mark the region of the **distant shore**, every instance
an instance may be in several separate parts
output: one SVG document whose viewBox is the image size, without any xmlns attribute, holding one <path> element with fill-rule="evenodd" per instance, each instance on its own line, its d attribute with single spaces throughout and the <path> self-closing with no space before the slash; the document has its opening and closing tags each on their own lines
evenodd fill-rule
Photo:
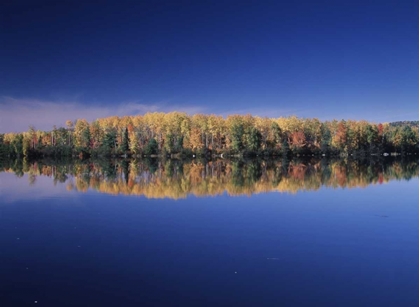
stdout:
<svg viewBox="0 0 420 307">
<path fill-rule="evenodd" d="M 148 113 L 139 116 L 113 117 L 99 119 L 90 123 L 83 119 L 66 122 L 66 127 L 54 128 L 50 131 L 40 131 L 31 126 L 27 132 L 0 134 L 0 158 L 29 157 L 78 157 L 82 158 L 95 157 L 193 157 L 263 157 L 331 156 L 416 155 L 419 149 L 419 121 L 413 121 L 386 123 L 370 123 L 366 121 L 340 120 L 326 121 L 322 122 L 316 118 L 308 119 L 301 119 L 293 116 L 285 118 L 265 118 L 248 115 L 232 115 L 225 118 L 220 116 L 199 114 L 191 116 L 185 113 L 173 112 L 169 113 Z"/>
</svg>

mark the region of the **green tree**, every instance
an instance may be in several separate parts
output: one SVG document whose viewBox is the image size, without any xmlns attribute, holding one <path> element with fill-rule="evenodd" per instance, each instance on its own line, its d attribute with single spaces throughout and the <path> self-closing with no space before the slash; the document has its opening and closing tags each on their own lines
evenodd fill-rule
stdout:
<svg viewBox="0 0 420 307">
<path fill-rule="evenodd" d="M 82 147 L 88 151 L 90 150 L 91 146 L 91 135 L 90 131 L 89 126 L 85 128 L 82 134 L 83 140 Z"/>
<path fill-rule="evenodd" d="M 378 137 L 378 131 L 376 126 L 373 126 L 369 124 L 367 127 L 366 132 L 367 141 L 369 146 L 369 151 L 373 151 L 375 149 L 375 145 L 377 145 Z"/>
<path fill-rule="evenodd" d="M 153 138 L 151 139 L 150 139 L 146 147 L 145 148 L 144 153 L 148 155 L 155 154 L 157 154 L 158 150 L 158 145 L 157 141 Z"/>
<path fill-rule="evenodd" d="M 105 134 L 102 145 L 102 153 L 107 154 L 111 154 L 115 152 L 116 146 L 116 137 L 117 139 L 116 131 L 113 129 L 111 130 Z"/>
<path fill-rule="evenodd" d="M 231 147 L 233 150 L 238 152 L 242 150 L 243 148 L 242 135 L 243 137 L 244 132 L 244 128 L 242 124 L 241 123 L 237 123 L 233 125 L 230 130 L 231 140 Z"/>
<path fill-rule="evenodd" d="M 244 136 L 245 139 L 246 149 L 252 152 L 256 152 L 260 147 L 261 145 L 261 141 L 262 137 L 260 132 L 254 127 L 250 126 L 252 127 L 248 127 L 246 132 Z"/>
<path fill-rule="evenodd" d="M 129 129 L 125 128 L 122 142 L 121 147 L 122 151 L 125 153 L 127 153 L 129 150 L 129 139 L 128 130 Z"/>
<path fill-rule="evenodd" d="M 331 136 L 331 132 L 328 126 L 324 123 L 323 122 L 321 129 L 322 133 L 321 140 L 321 150 L 324 154 L 325 153 L 329 152 L 332 138 Z"/>
<path fill-rule="evenodd" d="M 24 155 L 23 146 L 23 136 L 22 134 L 18 134 L 14 139 L 12 142 L 12 147 L 16 156 L 20 157 Z"/>
<path fill-rule="evenodd" d="M 284 136 L 281 150 L 282 155 L 285 156 L 289 155 L 290 153 L 290 147 L 288 142 L 288 138 Z"/>
<path fill-rule="evenodd" d="M 276 122 L 272 122 L 271 126 L 270 137 L 270 141 L 272 145 L 273 148 L 278 148 L 281 144 L 281 138 L 282 132 L 279 126 Z"/>
<path fill-rule="evenodd" d="M 405 125 L 401 132 L 401 150 L 403 153 L 408 152 L 414 149 L 414 145 L 416 144 L 416 140 L 415 135 L 412 129 L 407 125 L 406 127 Z"/>
</svg>

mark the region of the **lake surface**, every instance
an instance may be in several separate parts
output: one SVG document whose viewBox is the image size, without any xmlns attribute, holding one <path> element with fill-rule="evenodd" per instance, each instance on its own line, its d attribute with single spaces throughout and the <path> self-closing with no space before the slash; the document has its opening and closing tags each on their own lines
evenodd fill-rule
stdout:
<svg viewBox="0 0 420 307">
<path fill-rule="evenodd" d="M 206 163 L 198 161 L 81 161 L 64 162 L 50 161 L 4 161 L 0 166 L 0 306 L 154 306 L 418 306 L 419 288 L 419 198 L 418 161 L 401 161 L 393 159 L 370 161 L 334 161 L 313 159 L 305 161 L 219 161 Z"/>
</svg>

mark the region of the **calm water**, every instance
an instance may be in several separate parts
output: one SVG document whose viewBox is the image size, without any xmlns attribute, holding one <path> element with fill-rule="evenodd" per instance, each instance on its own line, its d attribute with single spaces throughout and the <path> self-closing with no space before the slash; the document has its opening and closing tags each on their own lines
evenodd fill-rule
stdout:
<svg viewBox="0 0 420 307">
<path fill-rule="evenodd" d="M 380 161 L 365 163 L 350 161 L 313 161 L 307 162 L 217 162 L 212 163 L 148 162 L 80 162 L 64 163 L 15 161 L 3 164 L 0 174 L 0 306 L 39 306 L 418 306 L 419 198 L 418 162 Z"/>
</svg>

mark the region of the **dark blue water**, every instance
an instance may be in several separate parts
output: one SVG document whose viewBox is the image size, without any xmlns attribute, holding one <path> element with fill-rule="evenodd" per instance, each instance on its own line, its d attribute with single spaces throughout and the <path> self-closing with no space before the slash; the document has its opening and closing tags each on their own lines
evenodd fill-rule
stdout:
<svg viewBox="0 0 420 307">
<path fill-rule="evenodd" d="M 353 189 L 340 189 L 322 188 L 315 192 L 301 192 L 297 194 L 268 193 L 248 196 L 189 197 L 183 200 L 153 199 L 131 196 L 112 196 L 91 191 L 87 193 L 67 192 L 64 185 L 53 186 L 49 178 L 40 178 L 35 185 L 29 186 L 25 177 L 19 179 L 11 174 L 2 174 L 3 189 L 0 204 L 0 306 L 94 306 L 418 306 L 419 200 L 418 178 Z"/>
</svg>

